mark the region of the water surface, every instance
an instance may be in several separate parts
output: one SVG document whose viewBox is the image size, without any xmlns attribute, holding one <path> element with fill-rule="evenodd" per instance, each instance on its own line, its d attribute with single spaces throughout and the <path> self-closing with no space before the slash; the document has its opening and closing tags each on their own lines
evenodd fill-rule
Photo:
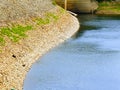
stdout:
<svg viewBox="0 0 120 90">
<path fill-rule="evenodd" d="M 81 28 L 77 34 L 69 40 L 51 51 L 42 57 L 42 59 L 38 61 L 34 64 L 32 68 L 29 72 L 26 78 L 24 85 L 24 90 L 120 90 L 120 17 L 103 16 L 87 15 L 79 15 L 78 17 L 81 23 Z"/>
</svg>

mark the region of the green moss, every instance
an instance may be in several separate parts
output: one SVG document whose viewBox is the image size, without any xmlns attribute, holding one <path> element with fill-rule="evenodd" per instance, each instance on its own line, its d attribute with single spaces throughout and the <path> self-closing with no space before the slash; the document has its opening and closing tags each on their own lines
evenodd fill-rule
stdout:
<svg viewBox="0 0 120 90">
<path fill-rule="evenodd" d="M 0 38 L 0 46 L 1 46 L 5 45 L 5 41 L 3 37 L 1 35 Z"/>
<path fill-rule="evenodd" d="M 20 40 L 20 39 L 25 37 L 28 36 L 24 33 L 27 32 L 25 31 L 32 30 L 32 26 L 24 26 L 18 25 L 16 26 L 8 27 L 4 27 L 0 28 L 0 45 L 5 45 L 5 39 L 3 38 L 7 37 L 14 42 L 16 42 Z"/>
<path fill-rule="evenodd" d="M 11 41 L 16 42 L 17 42 L 21 39 L 27 37 L 26 32 L 26 31 L 34 29 L 33 28 L 33 26 L 29 25 L 24 26 L 20 25 L 15 25 L 8 27 L 4 27 L 0 28 L 0 46 L 4 46 L 6 42 L 5 39 L 6 37 L 10 39 Z M 46 17 L 42 18 L 36 18 L 35 23 L 36 21 L 36 25 L 44 25 L 48 24 L 52 22 L 54 22 L 58 20 L 61 14 L 61 12 L 64 12 L 64 8 L 63 10 L 62 8 L 59 14 L 57 13 L 58 14 L 54 13 L 50 13 L 52 12 L 46 13 L 44 16 Z M 35 29 L 35 26 L 34 27 Z"/>
<path fill-rule="evenodd" d="M 51 13 L 47 13 L 46 16 L 48 18 L 52 20 L 57 21 L 59 18 L 59 16 L 55 14 Z"/>
<path fill-rule="evenodd" d="M 67 11 L 65 9 L 61 8 L 60 11 L 60 13 L 65 13 Z"/>
<path fill-rule="evenodd" d="M 44 18 L 37 18 L 36 21 L 38 25 L 44 25 L 48 24 L 53 21 L 57 21 L 59 18 L 59 16 L 53 13 L 46 13 Z"/>
<path fill-rule="evenodd" d="M 21 39 L 27 37 L 26 32 L 26 31 L 31 30 L 32 30 L 33 26 L 29 25 L 25 26 L 17 25 L 18 26 L 13 25 L 12 27 L 4 27 L 0 28 L 0 46 L 1 46 L 5 45 L 6 41 L 5 43 L 5 37 L 8 37 L 11 41 L 16 42 L 17 42 Z M 59 16 L 53 13 L 46 13 L 44 18 L 38 18 L 34 21 L 38 24 L 36 25 L 45 25 L 51 23 L 49 22 L 57 21 L 59 18 Z"/>
<path fill-rule="evenodd" d="M 42 19 L 44 18 L 37 18 L 36 21 L 38 25 L 45 25 L 50 23 L 50 20 L 48 18 Z"/>
</svg>

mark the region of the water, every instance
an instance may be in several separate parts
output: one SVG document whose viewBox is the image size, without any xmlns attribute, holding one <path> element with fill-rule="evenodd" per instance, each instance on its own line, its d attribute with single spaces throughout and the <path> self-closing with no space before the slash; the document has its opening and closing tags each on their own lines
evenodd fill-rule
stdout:
<svg viewBox="0 0 120 90">
<path fill-rule="evenodd" d="M 101 16 L 89 15 L 81 15 L 78 17 L 81 23 L 81 28 L 79 32 L 73 37 L 69 40 L 58 47 L 50 51 L 50 52 L 43 56 L 41 60 L 37 61 L 29 72 L 25 81 L 24 86 L 24 90 L 120 90 L 120 17 Z"/>
</svg>

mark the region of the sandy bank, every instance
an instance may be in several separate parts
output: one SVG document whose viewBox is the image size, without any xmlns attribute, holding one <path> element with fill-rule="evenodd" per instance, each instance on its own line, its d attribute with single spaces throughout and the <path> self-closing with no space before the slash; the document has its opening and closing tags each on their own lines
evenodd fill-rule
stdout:
<svg viewBox="0 0 120 90">
<path fill-rule="evenodd" d="M 79 23 L 77 19 L 71 15 L 67 13 L 63 13 L 58 20 L 50 23 L 46 25 L 38 26 L 32 30 L 27 32 L 28 37 L 21 39 L 18 43 L 14 43 L 8 40 L 8 42 L 5 47 L 2 48 L 3 52 L 1 52 L 0 57 L 0 90 L 13 90 L 11 89 L 18 90 L 22 90 L 23 83 L 26 75 L 28 71 L 34 62 L 49 50 L 54 47 L 60 43 L 61 43 L 72 36 L 78 29 L 79 27 Z M 56 13 L 60 10 L 57 6 L 57 8 L 52 11 Z"/>
</svg>

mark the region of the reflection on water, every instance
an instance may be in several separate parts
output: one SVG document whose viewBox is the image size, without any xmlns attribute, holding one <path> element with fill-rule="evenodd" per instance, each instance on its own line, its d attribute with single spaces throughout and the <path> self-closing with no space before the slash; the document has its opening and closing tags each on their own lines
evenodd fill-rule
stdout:
<svg viewBox="0 0 120 90">
<path fill-rule="evenodd" d="M 51 51 L 42 57 L 42 59 L 34 64 L 32 68 L 29 72 L 25 81 L 24 86 L 24 90 L 120 90 L 120 17 L 112 17 L 88 15 L 81 15 L 78 17 L 81 23 L 81 28 L 80 30 L 72 39 L 56 48 Z"/>
</svg>

